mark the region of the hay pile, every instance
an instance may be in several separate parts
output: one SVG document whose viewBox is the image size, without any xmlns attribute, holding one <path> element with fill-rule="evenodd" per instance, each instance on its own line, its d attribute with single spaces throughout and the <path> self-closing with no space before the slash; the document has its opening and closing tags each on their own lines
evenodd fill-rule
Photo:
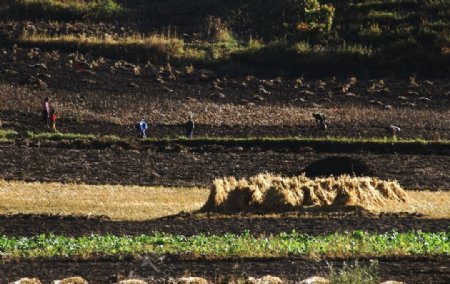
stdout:
<svg viewBox="0 0 450 284">
<path fill-rule="evenodd" d="M 352 206 L 362 207 L 368 210 L 381 207 L 389 201 L 407 202 L 407 197 L 406 193 L 397 182 L 385 181 L 368 177 L 352 177 L 345 175 L 338 177 L 321 178 L 309 179 L 303 175 L 287 178 L 266 173 L 245 179 L 237 180 L 233 177 L 215 180 L 208 200 L 203 209 L 203 211 L 228 213 L 241 212 L 280 212 L 293 211 L 311 206 L 332 208 L 337 210 Z"/>
</svg>

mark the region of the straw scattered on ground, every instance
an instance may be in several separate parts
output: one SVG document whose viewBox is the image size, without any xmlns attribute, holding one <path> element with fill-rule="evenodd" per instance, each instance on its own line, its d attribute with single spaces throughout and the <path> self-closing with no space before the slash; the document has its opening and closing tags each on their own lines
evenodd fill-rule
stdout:
<svg viewBox="0 0 450 284">
<path fill-rule="evenodd" d="M 79 184 L 45 183 L 0 180 L 0 195 L 2 199 L 0 206 L 0 215 L 11 214 L 47 214 L 89 216 L 107 216 L 114 220 L 128 221 L 139 220 L 147 220 L 176 214 L 182 211 L 194 211 L 200 209 L 208 199 L 209 191 L 203 188 L 178 188 L 104 185 L 98 186 Z M 393 200 L 385 200 L 383 206 L 370 208 L 375 212 L 397 212 L 420 213 L 426 215 L 422 218 L 450 218 L 450 191 L 407 191 L 408 202 L 400 202 Z M 210 205 L 212 196 L 210 195 L 208 205 Z M 274 218 L 278 218 L 278 214 L 273 214 Z"/>
<path fill-rule="evenodd" d="M 385 181 L 368 177 L 351 177 L 346 175 L 335 177 L 310 179 L 302 175 L 289 178 L 265 173 L 246 179 L 238 180 L 232 177 L 215 180 L 210 196 L 203 210 L 227 213 L 242 212 L 281 212 L 292 211 L 308 207 L 320 207 L 339 210 L 353 206 L 362 207 L 370 210 L 382 208 L 388 201 L 402 203 L 408 200 L 407 194 L 396 181 Z"/>
<path fill-rule="evenodd" d="M 107 216 L 114 220 L 146 220 L 176 214 L 182 211 L 191 211 L 199 209 L 206 201 L 208 194 L 208 190 L 199 188 L 144 187 L 140 186 L 98 185 L 50 183 L 10 181 L 0 180 L 0 194 L 2 201 L 0 205 L 0 214 L 45 214 L 87 216 Z"/>
</svg>

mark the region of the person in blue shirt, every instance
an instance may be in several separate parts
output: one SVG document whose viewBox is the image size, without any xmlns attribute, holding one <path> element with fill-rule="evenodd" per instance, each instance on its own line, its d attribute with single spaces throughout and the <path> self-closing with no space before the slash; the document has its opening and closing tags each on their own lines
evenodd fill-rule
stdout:
<svg viewBox="0 0 450 284">
<path fill-rule="evenodd" d="M 137 125 L 136 123 L 136 127 L 138 131 L 138 136 L 143 137 L 141 138 L 146 138 L 146 131 L 148 128 L 148 126 L 144 119 L 142 119 Z"/>
</svg>

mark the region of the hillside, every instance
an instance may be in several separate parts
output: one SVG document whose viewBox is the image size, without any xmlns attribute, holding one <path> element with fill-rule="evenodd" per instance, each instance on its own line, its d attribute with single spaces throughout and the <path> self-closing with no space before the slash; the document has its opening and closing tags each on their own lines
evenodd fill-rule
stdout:
<svg viewBox="0 0 450 284">
<path fill-rule="evenodd" d="M 384 129 L 389 123 L 402 127 L 402 138 L 436 140 L 449 138 L 449 102 L 448 1 L 336 1 L 326 4 L 313 1 L 247 1 L 192 0 L 180 6 L 178 1 L 141 1 L 9 0 L 0 5 L 0 51 L 0 117 L 4 128 L 16 130 L 24 138 L 28 131 L 38 132 L 45 131 L 39 118 L 39 106 L 44 97 L 50 97 L 60 113 L 59 126 L 64 133 L 109 134 L 125 137 L 134 136 L 134 122 L 144 116 L 151 123 L 151 137 L 175 137 L 183 133 L 183 124 L 189 114 L 194 114 L 197 126 L 195 135 L 219 137 L 282 137 L 291 136 L 381 138 L 387 135 Z M 314 111 L 328 115 L 329 130 L 324 131 L 317 129 L 311 116 Z"/>
<path fill-rule="evenodd" d="M 9 0 L 0 7 L 0 14 L 3 19 L 0 33 L 3 44 L 15 44 L 26 47 L 38 47 L 49 50 L 57 49 L 69 52 L 88 52 L 104 57 L 141 62 L 151 61 L 160 63 L 189 64 L 200 66 L 229 66 L 236 69 L 248 68 L 260 71 L 264 68 L 274 68 L 296 73 L 305 72 L 318 75 L 353 74 L 360 72 L 389 75 L 397 73 L 410 74 L 417 72 L 426 75 L 442 76 L 448 73 L 450 64 L 450 41 L 449 34 L 450 0 L 406 0 L 318 1 L 271 0 L 267 1 L 249 0 L 244 1 L 204 0 L 194 0 L 180 5 L 180 0 L 160 1 L 128 0 L 80 1 L 64 0 Z"/>
</svg>

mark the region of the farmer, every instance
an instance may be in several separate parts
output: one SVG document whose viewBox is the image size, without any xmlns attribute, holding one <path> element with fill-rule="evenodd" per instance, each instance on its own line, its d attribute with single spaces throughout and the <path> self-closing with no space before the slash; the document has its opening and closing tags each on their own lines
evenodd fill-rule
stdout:
<svg viewBox="0 0 450 284">
<path fill-rule="evenodd" d="M 317 125 L 319 125 L 322 130 L 326 130 L 327 129 L 326 120 L 326 116 L 324 114 L 320 113 L 313 113 L 313 116 Z"/>
<path fill-rule="evenodd" d="M 189 118 L 186 124 L 186 138 L 191 139 L 193 138 L 193 131 L 195 126 L 194 122 L 191 115 L 190 117 L 189 115 Z"/>
<path fill-rule="evenodd" d="M 137 125 L 136 123 L 136 127 L 138 131 L 138 136 L 143 137 L 141 138 L 146 138 L 146 130 L 148 129 L 148 125 L 147 124 L 145 121 L 145 119 L 142 119 Z"/>
<path fill-rule="evenodd" d="M 393 125 L 390 125 L 385 128 L 387 132 L 391 134 L 393 138 L 397 136 L 395 135 L 401 131 L 401 128 L 397 126 Z"/>
<path fill-rule="evenodd" d="M 58 132 L 57 127 L 56 129 L 56 124 L 57 116 L 56 112 L 53 108 L 51 111 L 50 119 L 52 123 L 52 129 L 54 132 Z"/>
<path fill-rule="evenodd" d="M 52 108 L 50 104 L 50 100 L 47 96 L 47 98 L 45 98 L 43 103 L 42 106 L 42 118 L 48 128 L 50 128 L 50 124 L 51 118 Z"/>
</svg>

